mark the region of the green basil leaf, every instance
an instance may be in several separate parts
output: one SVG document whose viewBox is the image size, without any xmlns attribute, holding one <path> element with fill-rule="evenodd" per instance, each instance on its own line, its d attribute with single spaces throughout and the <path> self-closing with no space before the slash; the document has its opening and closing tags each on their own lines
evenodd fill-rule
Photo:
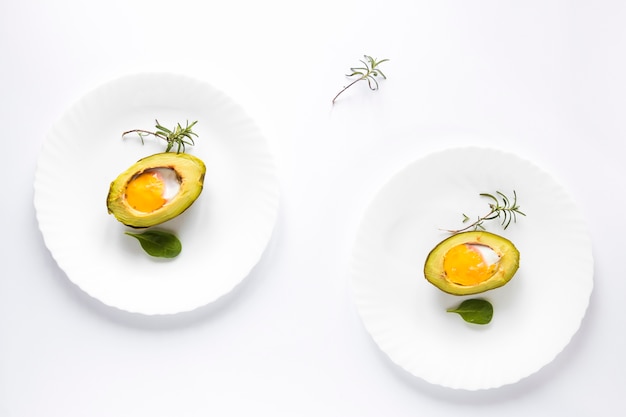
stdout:
<svg viewBox="0 0 626 417">
<path fill-rule="evenodd" d="M 173 258 L 179 255 L 182 249 L 182 245 L 179 239 L 174 235 L 168 232 L 157 230 L 150 230 L 142 233 L 136 233 L 126 232 L 124 233 L 135 238 L 139 241 L 141 246 L 145 252 L 154 257 Z"/>
<path fill-rule="evenodd" d="M 491 320 L 493 316 L 493 307 L 491 303 L 484 299 L 467 299 L 458 306 L 456 307 L 447 309 L 447 312 L 456 313 L 460 315 L 466 322 L 482 325 L 488 324 Z"/>
</svg>

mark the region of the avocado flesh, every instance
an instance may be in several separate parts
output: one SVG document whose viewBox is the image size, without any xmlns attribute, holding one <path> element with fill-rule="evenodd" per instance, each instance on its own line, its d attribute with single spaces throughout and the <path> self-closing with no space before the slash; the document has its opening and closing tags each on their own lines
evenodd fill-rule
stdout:
<svg viewBox="0 0 626 417">
<path fill-rule="evenodd" d="M 459 233 L 451 236 L 439 243 L 427 256 L 424 268 L 425 278 L 432 284 L 444 292 L 455 295 L 468 295 L 480 293 L 503 286 L 512 279 L 519 267 L 519 252 L 512 242 L 501 236 L 485 231 L 473 231 Z M 493 272 L 483 281 L 469 285 L 462 285 L 452 281 L 448 275 L 444 266 L 446 256 L 450 250 L 462 244 L 487 246 L 496 253 L 499 259 Z"/>
<path fill-rule="evenodd" d="M 202 190 L 206 167 L 202 160 L 190 154 L 167 152 L 152 155 L 141 159 L 122 173 L 111 183 L 107 199 L 107 207 L 109 214 L 113 214 L 118 221 L 130 227 L 137 228 L 144 228 L 154 226 L 175 218 L 186 210 L 198 197 Z M 161 168 L 175 170 L 180 186 L 176 195 L 159 208 L 150 212 L 139 211 L 131 206 L 126 199 L 126 188 L 133 179 L 147 171 Z"/>
</svg>

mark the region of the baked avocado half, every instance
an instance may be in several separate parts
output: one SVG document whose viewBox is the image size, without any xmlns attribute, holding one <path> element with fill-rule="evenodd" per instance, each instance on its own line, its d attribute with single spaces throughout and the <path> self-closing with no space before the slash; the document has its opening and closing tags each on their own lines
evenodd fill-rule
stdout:
<svg viewBox="0 0 626 417">
<path fill-rule="evenodd" d="M 139 160 L 116 178 L 110 185 L 107 201 L 107 207 L 109 214 L 113 214 L 117 220 L 126 225 L 135 228 L 144 228 L 154 226 L 175 218 L 186 210 L 198 197 L 202 191 L 206 167 L 202 160 L 192 155 L 184 153 L 165 152 L 152 155 Z"/>
<path fill-rule="evenodd" d="M 455 295 L 468 295 L 480 293 L 503 286 L 512 279 L 519 267 L 519 252 L 512 242 L 501 236 L 485 231 L 470 231 L 452 235 L 438 244 L 427 256 L 424 268 L 424 275 L 427 280 L 444 292 Z"/>
</svg>

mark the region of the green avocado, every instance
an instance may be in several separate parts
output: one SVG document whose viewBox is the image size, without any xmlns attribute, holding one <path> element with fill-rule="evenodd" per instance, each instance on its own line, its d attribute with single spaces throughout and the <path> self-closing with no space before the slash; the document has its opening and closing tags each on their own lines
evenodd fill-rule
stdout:
<svg viewBox="0 0 626 417">
<path fill-rule="evenodd" d="M 424 272 L 425 278 L 432 284 L 444 292 L 455 295 L 468 295 L 480 293 L 503 286 L 512 279 L 519 267 L 520 254 L 512 242 L 501 236 L 485 231 L 469 231 L 455 234 L 442 241 L 430 252 L 425 261 Z"/>
<path fill-rule="evenodd" d="M 126 225 L 135 228 L 144 228 L 154 226 L 175 218 L 186 210 L 198 197 L 202 191 L 206 167 L 203 161 L 193 155 L 182 153 L 165 152 L 152 155 L 138 161 L 118 176 L 110 185 L 107 200 L 107 207 L 109 214 L 113 214 L 117 220 Z"/>
</svg>

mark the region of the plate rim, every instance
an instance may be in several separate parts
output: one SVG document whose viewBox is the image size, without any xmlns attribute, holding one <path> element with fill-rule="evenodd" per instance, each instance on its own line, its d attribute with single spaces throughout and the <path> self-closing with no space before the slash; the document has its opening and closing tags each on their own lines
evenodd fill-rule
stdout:
<svg viewBox="0 0 626 417">
<path fill-rule="evenodd" d="M 363 327 L 380 352 L 384 354 L 392 363 L 405 371 L 412 376 L 430 384 L 456 390 L 473 391 L 490 390 L 517 383 L 538 372 L 554 360 L 570 344 L 573 337 L 578 333 L 589 308 L 594 289 L 595 261 L 593 251 L 593 243 L 587 220 L 584 216 L 579 206 L 568 191 L 556 177 L 534 162 L 516 152 L 498 147 L 472 144 L 448 146 L 430 151 L 407 161 L 404 165 L 392 171 L 370 195 L 369 199 L 361 213 L 353 240 L 348 271 L 352 300 Z M 560 188 L 568 199 L 576 213 L 578 221 L 582 223 L 585 251 L 588 251 L 589 262 L 588 267 L 590 274 L 586 279 L 589 287 L 586 293 L 584 305 L 581 309 L 579 319 L 576 323 L 574 331 L 567 337 L 567 341 L 558 349 L 550 359 L 537 368 L 515 378 L 499 383 L 468 385 L 440 382 L 420 375 L 410 369 L 383 347 L 382 343 L 372 329 L 367 316 L 363 311 L 362 301 L 357 290 L 357 273 L 355 269 L 355 252 L 362 237 L 363 227 L 370 219 L 372 207 L 385 189 L 396 179 L 410 170 L 412 166 L 430 158 L 450 152 L 462 152 L 468 150 L 479 152 L 494 152 L 515 158 L 522 162 L 531 166 L 543 175 L 551 179 L 556 187 Z"/>
<path fill-rule="evenodd" d="M 32 186 L 34 192 L 31 200 L 34 206 L 37 226 L 45 246 L 59 268 L 70 282 L 90 297 L 107 306 L 122 311 L 149 316 L 166 316 L 189 312 L 213 303 L 230 293 L 250 275 L 256 266 L 266 254 L 269 245 L 275 233 L 280 207 L 280 185 L 275 163 L 275 157 L 268 138 L 252 115 L 238 102 L 218 86 L 199 77 L 180 72 L 164 71 L 139 71 L 116 76 L 101 82 L 87 89 L 70 102 L 48 129 L 38 152 Z M 83 285 L 83 282 L 72 277 L 67 270 L 68 265 L 62 260 L 51 242 L 43 220 L 42 199 L 42 186 L 41 182 L 43 162 L 48 156 L 55 131 L 62 127 L 68 118 L 72 117 L 79 111 L 81 106 L 98 96 L 133 80 L 152 82 L 165 80 L 169 83 L 187 83 L 207 88 L 212 94 L 221 99 L 238 112 L 238 115 L 245 119 L 254 130 L 255 141 L 261 140 L 265 165 L 270 165 L 266 172 L 272 183 L 264 188 L 264 207 L 268 225 L 263 234 L 263 242 L 258 248 L 254 258 L 244 267 L 245 273 L 226 290 L 214 296 L 209 297 L 206 302 L 180 309 L 163 311 L 147 310 L 104 300 Z"/>
</svg>

